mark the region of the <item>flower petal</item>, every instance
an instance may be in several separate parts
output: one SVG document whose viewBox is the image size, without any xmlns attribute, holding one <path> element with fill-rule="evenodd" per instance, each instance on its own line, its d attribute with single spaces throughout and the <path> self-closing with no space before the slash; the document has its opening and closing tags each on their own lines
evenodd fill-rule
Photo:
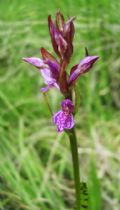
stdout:
<svg viewBox="0 0 120 210">
<path fill-rule="evenodd" d="M 72 129 L 73 128 L 75 124 L 73 115 L 71 114 L 69 114 L 65 122 L 64 128 L 67 129 Z"/>
<path fill-rule="evenodd" d="M 93 65 L 99 57 L 97 56 L 87 56 L 82 60 L 81 60 L 79 64 L 73 67 L 72 67 L 69 80 L 69 84 L 71 85 L 78 79 L 80 75 L 86 73 Z"/>
<path fill-rule="evenodd" d="M 45 68 L 45 69 L 40 70 L 42 76 L 43 76 L 45 84 L 50 85 L 48 84 L 52 84 L 56 82 L 56 79 L 52 77 L 52 74 L 49 68 Z"/>
<path fill-rule="evenodd" d="M 52 85 L 49 85 L 45 87 L 40 88 L 41 92 L 45 93 L 46 92 L 50 89 L 54 87 L 54 85 L 50 84 Z"/>
<path fill-rule="evenodd" d="M 72 129 L 74 126 L 74 122 L 73 115 L 71 114 L 66 114 L 62 111 L 58 111 L 60 112 L 55 113 L 53 117 L 53 120 L 57 127 L 57 131 L 60 132 L 61 132 L 65 129 Z"/>
<path fill-rule="evenodd" d="M 81 61 L 78 67 L 79 68 L 81 68 L 81 72 L 83 73 L 91 68 L 92 66 L 99 57 L 97 56 L 87 56 L 82 60 Z"/>
<path fill-rule="evenodd" d="M 73 103 L 70 99 L 67 99 L 63 100 L 61 104 L 62 110 L 63 112 L 68 113 L 68 114 L 73 112 L 74 111 L 74 107 Z"/>
<path fill-rule="evenodd" d="M 23 58 L 23 62 L 24 61 L 40 69 L 43 68 L 44 68 L 48 65 L 44 64 L 44 63 L 42 59 L 35 57 L 31 57 L 27 58 Z"/>
<path fill-rule="evenodd" d="M 58 63 L 54 56 L 52 55 L 50 54 L 52 53 L 50 53 L 44 48 L 39 49 L 41 50 L 41 52 L 43 60 L 47 60 L 47 59 L 55 63 Z"/>
<path fill-rule="evenodd" d="M 53 121 L 56 125 L 57 126 L 57 130 L 58 132 L 62 132 L 64 129 L 64 128 L 61 123 L 62 119 L 62 116 L 63 112 L 61 111 L 59 111 L 53 115 Z"/>
<path fill-rule="evenodd" d="M 44 87 L 40 88 L 41 92 L 43 92 L 43 93 L 48 91 L 50 89 L 55 87 L 55 88 L 59 89 L 59 87 L 57 83 L 54 83 L 50 84 Z"/>
<path fill-rule="evenodd" d="M 58 78 L 60 70 L 60 65 L 57 63 L 50 61 L 52 60 L 47 60 L 46 62 L 50 69 L 52 73 L 54 78 Z"/>
<path fill-rule="evenodd" d="M 45 64 L 46 63 L 48 65 L 54 78 L 58 79 L 60 68 L 60 66 L 56 59 L 55 60 L 54 56 L 51 55 L 45 48 L 41 48 L 41 53 Z"/>
</svg>

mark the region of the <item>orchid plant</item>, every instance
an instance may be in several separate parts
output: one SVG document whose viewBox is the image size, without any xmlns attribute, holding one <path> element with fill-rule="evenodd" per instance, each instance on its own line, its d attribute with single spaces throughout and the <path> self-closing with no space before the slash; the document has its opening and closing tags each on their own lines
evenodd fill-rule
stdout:
<svg viewBox="0 0 120 210">
<path fill-rule="evenodd" d="M 58 112 L 53 114 L 53 122 L 56 126 L 58 132 L 66 132 L 70 140 L 71 150 L 73 165 L 74 179 L 75 183 L 76 199 L 76 210 L 82 210 L 85 206 L 81 200 L 82 194 L 80 186 L 80 180 L 79 163 L 78 159 L 77 140 L 75 130 L 75 122 L 74 117 L 76 112 L 78 108 L 78 94 L 76 94 L 76 89 L 77 81 L 82 75 L 90 70 L 93 65 L 98 59 L 99 57 L 95 55 L 94 56 L 90 56 L 87 49 L 85 47 L 85 57 L 79 62 L 71 68 L 70 73 L 67 72 L 67 68 L 69 63 L 70 63 L 71 57 L 73 53 L 73 40 L 75 31 L 74 22 L 74 18 L 69 18 L 67 23 L 62 15 L 59 10 L 56 14 L 55 22 L 52 21 L 51 16 L 48 16 L 48 25 L 53 49 L 56 54 L 56 58 L 49 52 L 45 48 L 41 48 L 41 54 L 42 58 L 33 57 L 23 58 L 24 61 L 36 67 L 40 72 L 44 80 L 45 86 L 40 89 L 43 93 L 47 92 L 50 88 L 56 88 L 63 96 L 63 100 L 61 103 L 61 108 Z M 73 98 L 73 93 L 74 95 L 74 101 Z"/>
</svg>

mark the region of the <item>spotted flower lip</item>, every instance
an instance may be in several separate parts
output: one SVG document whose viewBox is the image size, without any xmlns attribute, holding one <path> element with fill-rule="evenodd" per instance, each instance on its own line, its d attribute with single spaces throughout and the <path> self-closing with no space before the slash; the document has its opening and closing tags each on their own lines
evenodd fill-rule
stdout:
<svg viewBox="0 0 120 210">
<path fill-rule="evenodd" d="M 73 128 L 75 123 L 74 122 L 73 114 L 72 114 L 74 110 L 74 106 L 72 101 L 70 99 L 67 99 L 63 100 L 61 104 L 61 109 L 63 109 L 54 114 L 53 118 L 53 122 L 56 124 L 57 128 L 58 133 L 59 132 L 62 132 L 64 130 L 68 130 Z"/>
<path fill-rule="evenodd" d="M 81 59 L 80 63 L 72 67 L 70 74 L 69 81 L 69 85 L 73 85 L 80 76 L 90 70 L 93 65 L 98 59 L 100 57 L 96 56 L 86 56 L 82 61 Z"/>
</svg>

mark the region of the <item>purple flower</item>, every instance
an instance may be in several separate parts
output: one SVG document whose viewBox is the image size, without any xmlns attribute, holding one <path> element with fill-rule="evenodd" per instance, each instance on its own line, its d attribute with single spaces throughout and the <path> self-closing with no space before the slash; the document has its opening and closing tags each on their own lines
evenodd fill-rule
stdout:
<svg viewBox="0 0 120 210">
<path fill-rule="evenodd" d="M 41 88 L 42 93 L 43 92 L 47 92 L 46 91 L 53 87 L 55 87 L 59 89 L 58 81 L 60 69 L 60 66 L 56 59 L 48 52 L 43 48 L 42 47 L 41 52 L 43 59 L 37 58 L 35 57 L 23 58 L 24 61 L 28 63 L 33 65 L 34 66 L 39 69 L 41 74 L 44 79 L 44 83 L 48 86 Z"/>
<path fill-rule="evenodd" d="M 41 48 L 41 51 L 42 59 L 34 57 L 27 58 L 23 58 L 24 61 L 34 66 L 39 69 L 42 76 L 46 85 L 45 87 L 41 88 L 41 91 L 44 92 L 54 87 L 55 87 L 60 90 L 62 94 L 66 97 L 68 97 L 70 92 L 71 92 L 71 86 L 75 84 L 75 83 L 81 75 L 89 71 L 98 58 L 98 56 L 89 56 L 88 53 L 87 48 L 85 48 L 85 57 L 84 59 L 80 61 L 80 63 L 72 67 L 69 76 L 66 70 L 70 61 L 71 56 L 73 52 L 73 44 L 72 44 L 74 36 L 75 31 L 73 22 L 74 18 L 70 18 L 66 23 L 63 16 L 60 12 L 57 12 L 56 15 L 55 22 L 52 21 L 51 16 L 48 16 L 48 23 L 51 40 L 54 51 L 57 55 L 59 60 L 59 62 L 57 61 L 55 57 L 50 54 L 45 48 Z"/>
<path fill-rule="evenodd" d="M 71 100 L 70 99 L 66 99 L 62 101 L 61 106 L 62 110 L 61 110 L 54 114 L 53 119 L 53 120 L 57 127 L 58 132 L 62 132 L 65 129 L 72 129 L 74 126 L 74 121 L 73 114 L 72 114 L 74 110 L 74 106 Z"/>
<path fill-rule="evenodd" d="M 69 81 L 69 85 L 73 85 L 80 76 L 90 70 L 93 65 L 99 57 L 97 56 L 87 56 L 82 60 L 81 59 L 80 63 L 72 67 L 70 74 Z"/>
</svg>

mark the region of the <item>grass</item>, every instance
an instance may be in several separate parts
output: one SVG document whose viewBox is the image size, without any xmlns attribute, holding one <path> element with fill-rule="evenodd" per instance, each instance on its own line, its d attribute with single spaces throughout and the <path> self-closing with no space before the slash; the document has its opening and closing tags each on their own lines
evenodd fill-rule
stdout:
<svg viewBox="0 0 120 210">
<path fill-rule="evenodd" d="M 120 114 L 119 109 L 120 105 L 119 88 L 120 75 L 119 72 L 120 60 L 119 55 L 120 49 L 119 45 L 120 41 L 119 13 L 120 7 L 119 1 L 102 0 L 98 2 L 94 0 L 85 1 L 81 0 L 70 0 L 60 1 L 56 0 L 50 1 L 41 1 L 37 0 L 33 1 L 23 0 L 19 1 L 13 0 L 0 0 L 0 6 L 1 10 L 0 15 L 0 112 L 0 210 L 24 210 L 28 209 L 55 210 L 73 209 L 74 195 L 72 168 L 71 158 L 68 140 L 66 134 L 57 135 L 55 127 L 51 122 L 51 116 L 43 96 L 39 91 L 39 87 L 42 86 L 43 82 L 37 71 L 22 62 L 21 58 L 25 56 L 39 56 L 39 48 L 42 46 L 53 52 L 48 34 L 47 21 L 48 14 L 54 15 L 56 10 L 60 9 L 67 16 L 76 16 L 75 27 L 76 25 L 76 33 L 74 41 L 75 49 L 72 61 L 73 65 L 79 61 L 84 55 L 84 47 L 87 46 L 91 54 L 96 54 L 100 56 L 99 62 L 91 72 L 82 77 L 79 82 L 81 106 L 76 117 L 76 125 L 77 131 L 82 180 L 88 182 L 90 201 L 90 210 L 120 210 L 120 172 L 119 168 L 120 162 Z M 61 98 L 56 90 L 51 90 L 48 95 L 52 109 L 57 112 Z"/>
</svg>

